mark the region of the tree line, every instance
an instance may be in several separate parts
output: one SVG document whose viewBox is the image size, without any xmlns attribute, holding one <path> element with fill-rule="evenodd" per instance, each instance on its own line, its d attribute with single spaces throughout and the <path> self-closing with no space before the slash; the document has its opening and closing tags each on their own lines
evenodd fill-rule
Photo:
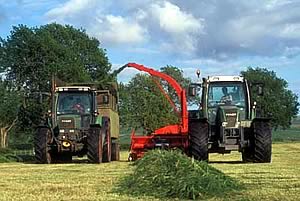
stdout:
<svg viewBox="0 0 300 201">
<path fill-rule="evenodd" d="M 38 94 L 42 92 L 49 92 L 51 88 L 51 77 L 55 75 L 67 82 L 104 82 L 116 80 L 110 73 L 111 66 L 105 49 L 101 47 L 101 43 L 95 38 L 88 36 L 85 30 L 75 28 L 71 26 L 53 23 L 37 27 L 30 27 L 23 25 L 14 26 L 7 38 L 0 38 L 0 71 L 1 75 L 0 84 L 0 147 L 5 147 L 9 144 L 20 143 L 31 143 L 34 127 L 39 124 L 48 108 L 48 103 L 39 101 L 31 94 Z M 167 83 L 161 80 L 154 80 L 149 75 L 138 74 L 127 83 L 119 83 L 120 103 L 120 121 L 122 127 L 141 127 L 148 133 L 163 125 L 179 122 L 178 117 L 156 86 L 154 82 L 159 82 L 166 91 L 178 105 L 178 100 L 174 91 Z M 265 86 L 265 94 L 263 98 L 254 95 L 254 99 L 262 106 L 264 113 L 272 115 L 272 123 L 275 128 L 281 127 L 288 128 L 293 117 L 298 114 L 298 96 L 288 89 L 288 84 L 284 79 L 278 78 L 275 72 L 262 68 L 250 68 L 240 73 L 249 80 L 263 82 Z M 178 81 L 182 87 L 187 87 L 192 80 L 183 76 L 183 72 L 180 68 L 173 66 L 165 66 L 159 70 L 170 75 Z"/>
</svg>

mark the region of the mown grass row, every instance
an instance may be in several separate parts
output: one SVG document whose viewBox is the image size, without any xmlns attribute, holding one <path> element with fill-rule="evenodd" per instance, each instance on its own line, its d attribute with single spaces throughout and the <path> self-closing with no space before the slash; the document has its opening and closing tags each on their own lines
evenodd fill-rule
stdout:
<svg viewBox="0 0 300 201">
<path fill-rule="evenodd" d="M 122 152 L 121 161 L 96 165 L 77 160 L 73 163 L 67 164 L 55 164 L 47 165 L 24 163 L 4 163 L 0 164 L 0 201 L 15 200 L 27 201 L 52 200 L 68 200 L 72 201 L 87 200 L 129 200 L 133 201 L 166 200 L 174 201 L 174 198 L 166 198 L 162 199 L 151 196 L 133 196 L 119 192 L 114 192 L 122 178 L 133 173 L 135 167 L 126 161 L 128 156 L 128 152 Z M 273 145 L 273 150 L 272 163 L 260 164 L 246 163 L 242 163 L 240 153 L 236 152 L 226 155 L 214 154 L 210 154 L 210 165 L 221 171 L 226 175 L 238 181 L 244 185 L 245 189 L 237 193 L 224 193 L 224 196 L 216 196 L 206 198 L 211 201 L 232 200 L 299 200 L 300 190 L 300 143 L 279 143 Z M 153 189 L 148 190 L 153 192 Z"/>
<path fill-rule="evenodd" d="M 177 150 L 168 151 L 164 150 L 154 150 L 148 152 L 144 157 L 136 162 L 133 173 L 128 175 L 123 178 L 115 192 L 119 192 L 125 194 L 135 196 L 153 196 L 159 198 L 168 198 L 191 199 L 201 198 L 202 199 L 212 197 L 221 197 L 227 194 L 241 190 L 242 186 L 238 181 L 233 179 L 217 169 L 204 162 L 199 162 L 188 157 L 184 154 Z"/>
</svg>

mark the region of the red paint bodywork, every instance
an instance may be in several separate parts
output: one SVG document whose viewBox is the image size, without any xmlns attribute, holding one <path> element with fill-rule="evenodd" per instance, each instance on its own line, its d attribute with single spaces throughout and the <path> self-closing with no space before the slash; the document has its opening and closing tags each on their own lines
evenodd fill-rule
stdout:
<svg viewBox="0 0 300 201">
<path fill-rule="evenodd" d="M 188 146 L 188 115 L 187 106 L 186 93 L 184 89 L 170 76 L 164 73 L 157 71 L 153 69 L 139 64 L 133 63 L 129 63 L 122 67 L 120 71 L 127 67 L 131 67 L 141 71 L 149 73 L 151 76 L 160 78 L 168 82 L 175 90 L 180 102 L 180 108 L 175 110 L 180 114 L 180 120 L 179 124 L 173 125 L 168 125 L 160 128 L 156 130 L 148 136 L 139 136 L 135 135 L 135 131 L 133 129 L 131 136 L 130 156 L 133 161 L 143 156 L 146 151 L 160 146 L 166 146 L 166 144 L 168 148 L 180 148 L 187 152 Z M 170 103 L 174 107 L 176 107 L 170 98 L 165 92 L 158 82 L 156 82 L 159 88 Z"/>
</svg>

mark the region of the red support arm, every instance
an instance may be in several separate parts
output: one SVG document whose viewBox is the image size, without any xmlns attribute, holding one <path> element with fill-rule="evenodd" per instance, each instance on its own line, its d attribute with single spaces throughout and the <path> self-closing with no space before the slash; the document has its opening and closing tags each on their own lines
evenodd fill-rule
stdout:
<svg viewBox="0 0 300 201">
<path fill-rule="evenodd" d="M 113 72 L 117 74 L 127 67 L 131 67 L 137 69 L 137 70 L 149 73 L 152 76 L 158 77 L 168 82 L 174 89 L 175 90 L 180 102 L 181 108 L 181 125 L 170 125 L 156 130 L 154 134 L 187 134 L 188 132 L 188 116 L 185 90 L 181 88 L 181 87 L 177 82 L 177 81 L 170 76 L 166 74 L 144 66 L 139 64 L 133 63 L 128 63 L 115 72 Z"/>
</svg>

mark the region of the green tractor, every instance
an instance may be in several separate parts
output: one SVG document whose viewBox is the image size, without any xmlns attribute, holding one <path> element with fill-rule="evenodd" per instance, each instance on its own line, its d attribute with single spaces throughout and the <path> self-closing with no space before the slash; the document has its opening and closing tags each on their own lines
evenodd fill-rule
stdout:
<svg viewBox="0 0 300 201">
<path fill-rule="evenodd" d="M 195 159 L 208 161 L 208 152 L 215 153 L 229 153 L 232 151 L 238 151 L 242 153 L 242 160 L 245 162 L 259 162 L 264 163 L 271 162 L 272 131 L 269 118 L 262 117 L 256 113 L 256 103 L 252 99 L 248 82 L 242 76 L 211 76 L 213 77 L 204 78 L 202 83 L 192 84 L 189 89 L 189 96 L 197 96 L 197 87 L 201 86 L 202 92 L 200 109 L 189 111 L 189 123 L 190 153 Z M 261 84 L 253 84 L 252 86 L 257 92 L 259 96 L 263 96 L 263 89 Z"/>
<path fill-rule="evenodd" d="M 100 84 L 85 84 L 77 85 L 73 85 L 53 87 L 51 98 L 51 110 L 48 111 L 47 120 L 43 125 L 38 127 L 34 139 L 34 147 L 36 162 L 42 163 L 71 162 L 73 156 L 84 157 L 82 156 L 87 155 L 89 162 L 94 163 L 108 162 L 116 160 L 119 160 L 119 116 L 117 112 L 117 108 L 118 96 L 116 84 L 109 84 L 104 86 Z"/>
</svg>

